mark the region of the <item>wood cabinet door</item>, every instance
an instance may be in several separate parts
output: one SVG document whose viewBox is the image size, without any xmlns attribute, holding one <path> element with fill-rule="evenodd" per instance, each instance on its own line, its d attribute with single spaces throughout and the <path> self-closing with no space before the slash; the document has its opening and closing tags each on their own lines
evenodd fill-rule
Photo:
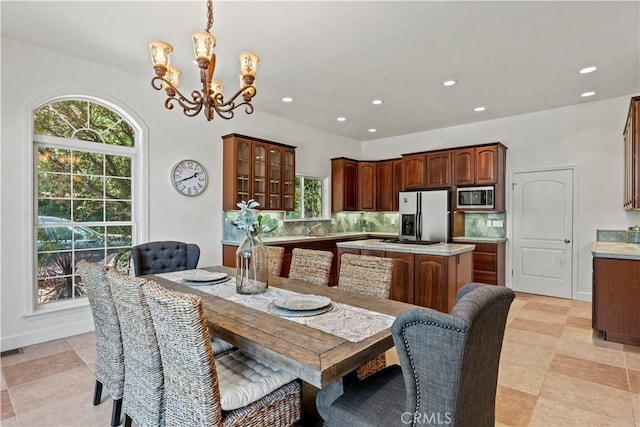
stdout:
<svg viewBox="0 0 640 427">
<path fill-rule="evenodd" d="M 467 148 L 465 149 L 458 149 L 453 151 L 453 176 L 454 174 L 453 184 L 456 186 L 473 185 L 475 182 L 475 148 Z"/>
<path fill-rule="evenodd" d="M 394 189 L 393 191 L 394 178 L 393 161 L 385 161 L 377 164 L 377 211 L 393 211 Z"/>
<path fill-rule="evenodd" d="M 283 209 L 286 211 L 293 211 L 295 208 L 295 150 L 285 148 L 283 151 L 283 179 L 282 188 L 283 192 L 282 197 Z"/>
<path fill-rule="evenodd" d="M 623 206 L 625 210 L 631 210 L 640 208 L 640 97 L 632 97 L 630 105 L 624 135 L 624 201 Z"/>
<path fill-rule="evenodd" d="M 414 254 L 397 252 L 386 252 L 386 258 L 394 258 L 394 263 L 393 280 L 389 298 L 393 300 L 414 304 L 415 297 L 414 296 L 415 291 L 414 278 Z"/>
<path fill-rule="evenodd" d="M 282 148 L 275 146 L 268 146 L 268 192 L 266 209 L 274 210 L 283 210 L 283 161 Z"/>
<path fill-rule="evenodd" d="M 414 280 L 415 296 L 414 304 L 417 305 L 434 309 L 443 312 L 447 313 L 448 297 L 447 289 L 448 280 L 447 257 L 417 254 L 415 256 Z"/>
<path fill-rule="evenodd" d="M 353 160 L 342 158 L 332 159 L 332 212 L 347 211 L 351 211 L 358 210 L 358 162 Z"/>
<path fill-rule="evenodd" d="M 427 154 L 426 158 L 427 170 L 426 168 L 427 176 L 427 188 L 450 188 L 452 184 L 451 161 L 451 151 L 447 151 L 445 152 L 438 152 L 430 154 Z"/>
<path fill-rule="evenodd" d="M 495 184 L 498 180 L 498 149 L 497 144 L 493 146 L 479 147 L 475 147 L 475 156 L 476 160 L 475 171 L 475 184 L 481 185 L 488 184 Z"/>
<path fill-rule="evenodd" d="M 369 211 L 376 211 L 376 193 L 377 189 L 376 180 L 376 162 L 358 162 L 358 210 Z"/>
<path fill-rule="evenodd" d="M 393 167 L 393 198 L 392 211 L 399 211 L 399 192 L 404 191 L 403 163 L 403 159 L 396 159 L 392 161 Z"/>
<path fill-rule="evenodd" d="M 267 206 L 267 179 L 268 181 L 267 169 L 268 145 L 263 143 L 253 142 L 252 147 L 253 175 L 252 184 L 252 198 L 260 204 L 260 208 L 263 209 Z"/>
<path fill-rule="evenodd" d="M 409 155 L 403 157 L 403 162 L 404 190 L 418 189 L 422 189 L 426 188 L 426 154 L 419 154 L 417 155 Z"/>
</svg>

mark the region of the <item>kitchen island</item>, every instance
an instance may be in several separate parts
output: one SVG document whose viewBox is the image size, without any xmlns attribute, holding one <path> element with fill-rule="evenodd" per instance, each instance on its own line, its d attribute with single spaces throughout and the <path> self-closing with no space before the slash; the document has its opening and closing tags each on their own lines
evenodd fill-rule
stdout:
<svg viewBox="0 0 640 427">
<path fill-rule="evenodd" d="M 640 346 L 640 316 L 639 312 L 640 304 L 640 244 L 620 241 L 595 241 L 592 250 L 593 258 L 592 325 L 595 330 L 603 332 L 603 339 L 636 346 Z"/>
<path fill-rule="evenodd" d="M 473 251 L 475 246 L 471 244 L 443 243 L 428 245 L 393 243 L 388 243 L 377 239 L 336 242 L 339 269 L 339 259 L 342 253 L 350 253 L 391 258 L 395 259 L 393 282 L 391 290 L 390 299 L 435 309 L 444 312 L 450 312 L 454 305 L 457 291 L 467 283 L 472 282 L 473 272 Z"/>
</svg>

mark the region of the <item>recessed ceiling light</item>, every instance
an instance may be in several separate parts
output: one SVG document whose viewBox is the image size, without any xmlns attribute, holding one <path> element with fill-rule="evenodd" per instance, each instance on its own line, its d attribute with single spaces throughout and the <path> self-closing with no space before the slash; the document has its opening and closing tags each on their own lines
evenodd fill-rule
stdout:
<svg viewBox="0 0 640 427">
<path fill-rule="evenodd" d="M 454 80 L 448 80 L 442 83 L 444 84 L 442 85 L 447 86 L 452 86 L 456 84 L 457 82 Z"/>
<path fill-rule="evenodd" d="M 590 73 L 598 69 L 597 68 L 596 66 L 590 66 L 588 67 L 582 68 L 579 72 L 579 73 L 584 74 Z"/>
<path fill-rule="evenodd" d="M 370 128 L 369 130 L 368 128 L 368 132 L 373 133 L 377 131 L 378 130 L 374 128 Z"/>
<path fill-rule="evenodd" d="M 289 97 L 284 97 L 283 96 L 282 101 L 288 103 L 293 102 L 293 98 Z"/>
<path fill-rule="evenodd" d="M 595 95 L 595 92 L 593 91 L 587 91 L 589 92 L 585 92 L 581 94 L 581 97 L 589 97 Z"/>
<path fill-rule="evenodd" d="M 482 106 L 474 108 L 474 111 L 479 112 L 485 111 L 486 108 Z"/>
<path fill-rule="evenodd" d="M 339 117 L 338 116 L 337 121 L 343 122 L 346 121 L 346 118 L 344 117 Z"/>
<path fill-rule="evenodd" d="M 379 105 L 383 103 L 383 101 L 384 100 L 376 99 L 372 101 L 372 104 L 377 105 Z"/>
</svg>

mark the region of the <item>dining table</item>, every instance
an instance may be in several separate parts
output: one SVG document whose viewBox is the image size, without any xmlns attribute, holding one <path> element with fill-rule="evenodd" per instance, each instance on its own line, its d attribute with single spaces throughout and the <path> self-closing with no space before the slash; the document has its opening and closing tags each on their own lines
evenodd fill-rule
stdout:
<svg viewBox="0 0 640 427">
<path fill-rule="evenodd" d="M 417 306 L 400 302 L 342 290 L 335 287 L 327 287 L 282 277 L 269 277 L 267 293 L 253 296 L 234 295 L 235 286 L 224 295 L 216 291 L 220 285 L 202 286 L 182 280 L 180 272 L 141 276 L 173 290 L 195 294 L 201 297 L 205 316 L 211 332 L 248 354 L 269 361 L 318 389 L 329 389 L 337 398 L 343 391 L 342 379 L 364 363 L 394 346 L 390 328 L 392 322 L 399 314 Z M 279 294 L 327 297 L 336 308 L 324 314 L 314 315 L 312 320 L 320 326 L 310 324 L 308 320 L 283 316 L 268 310 L 257 308 L 251 304 L 252 298 L 258 304 L 265 298 L 275 298 Z M 224 274 L 235 281 L 235 268 L 215 266 L 197 270 Z M 338 323 L 347 323 L 340 326 L 340 332 L 334 332 L 333 318 Z M 366 336 L 358 336 L 357 330 L 363 329 Z M 343 317 L 336 317 L 343 312 Z M 369 327 L 378 328 L 371 331 Z"/>
</svg>

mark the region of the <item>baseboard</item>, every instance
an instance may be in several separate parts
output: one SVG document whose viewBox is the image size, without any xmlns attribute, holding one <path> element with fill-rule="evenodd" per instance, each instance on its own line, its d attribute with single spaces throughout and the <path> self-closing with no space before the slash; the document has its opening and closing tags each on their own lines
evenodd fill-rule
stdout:
<svg viewBox="0 0 640 427">
<path fill-rule="evenodd" d="M 18 348 L 41 343 L 93 331 L 94 327 L 93 318 L 69 324 L 60 325 L 53 328 L 45 329 L 40 329 L 36 331 L 19 334 L 7 337 L 2 337 L 0 341 L 0 351 L 6 351 Z"/>
</svg>

